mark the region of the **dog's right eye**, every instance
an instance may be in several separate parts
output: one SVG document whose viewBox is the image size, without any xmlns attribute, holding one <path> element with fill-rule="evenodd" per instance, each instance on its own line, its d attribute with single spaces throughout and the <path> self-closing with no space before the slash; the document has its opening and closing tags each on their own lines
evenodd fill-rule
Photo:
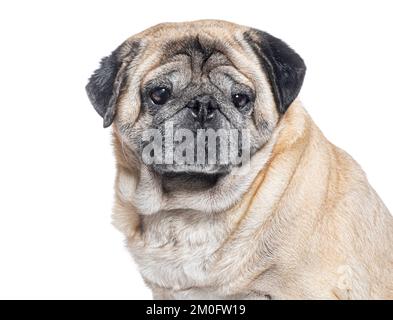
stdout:
<svg viewBox="0 0 393 320">
<path fill-rule="evenodd" d="M 232 100 L 236 108 L 242 108 L 246 105 L 247 105 L 250 100 L 248 96 L 245 94 L 235 94 L 232 96 Z"/>
<path fill-rule="evenodd" d="M 164 87 L 159 87 L 152 89 L 150 93 L 150 97 L 154 104 L 158 105 L 162 105 L 166 103 L 169 99 L 171 94 L 170 90 Z"/>
</svg>

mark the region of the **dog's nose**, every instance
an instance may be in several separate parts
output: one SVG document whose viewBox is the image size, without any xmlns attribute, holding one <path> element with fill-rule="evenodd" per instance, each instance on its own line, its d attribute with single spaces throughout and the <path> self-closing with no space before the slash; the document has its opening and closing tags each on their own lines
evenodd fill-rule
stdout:
<svg viewBox="0 0 393 320">
<path fill-rule="evenodd" d="M 217 102 L 215 98 L 209 95 L 203 95 L 205 96 L 200 96 L 196 97 L 190 101 L 188 102 L 187 106 L 189 109 L 191 113 L 192 117 L 201 122 L 205 122 L 210 120 L 213 119 L 217 108 Z"/>
</svg>

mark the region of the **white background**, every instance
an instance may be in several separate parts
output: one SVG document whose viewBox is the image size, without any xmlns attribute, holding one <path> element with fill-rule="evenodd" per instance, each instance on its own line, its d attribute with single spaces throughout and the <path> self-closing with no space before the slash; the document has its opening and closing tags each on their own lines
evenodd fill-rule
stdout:
<svg viewBox="0 0 393 320">
<path fill-rule="evenodd" d="M 84 90 L 88 77 L 97 66 L 100 58 L 108 54 L 127 37 L 159 22 L 214 18 L 228 20 L 262 29 L 284 40 L 301 54 L 309 68 L 300 97 L 316 122 L 330 140 L 347 151 L 362 165 L 372 184 L 389 208 L 393 209 L 392 181 L 393 87 L 392 1 L 227 1 L 198 0 L 192 1 L 114 1 L 66 1 L 2 1 L 0 5 L 0 216 L 0 298 L 110 298 L 131 299 L 150 298 L 150 292 L 144 285 L 134 264 L 124 245 L 122 236 L 111 224 L 110 218 L 113 194 L 114 161 L 110 144 L 110 129 L 103 130 L 101 119 L 89 103 Z"/>
</svg>

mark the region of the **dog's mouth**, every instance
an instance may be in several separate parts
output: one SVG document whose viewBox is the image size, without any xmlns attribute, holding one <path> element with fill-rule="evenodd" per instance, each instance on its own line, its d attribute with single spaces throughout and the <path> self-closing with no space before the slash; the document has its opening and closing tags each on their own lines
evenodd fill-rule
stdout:
<svg viewBox="0 0 393 320">
<path fill-rule="evenodd" d="M 169 173 L 188 174 L 200 174 L 209 175 L 226 174 L 232 170 L 232 168 L 248 164 L 251 156 L 250 151 L 250 138 L 247 130 L 227 129 L 195 131 L 183 128 L 173 131 L 169 130 L 168 132 L 162 128 L 153 134 L 149 131 L 151 135 L 148 139 L 143 138 L 139 149 L 143 163 L 151 167 L 159 174 Z"/>
<path fill-rule="evenodd" d="M 223 146 L 218 143 L 211 149 L 207 144 L 201 147 L 180 147 L 177 144 L 170 148 L 156 148 L 155 150 L 147 148 L 143 149 L 141 153 L 141 157 L 144 164 L 150 166 L 158 173 L 184 173 L 217 174 L 224 174 L 230 172 L 232 168 L 241 166 L 249 163 L 250 155 L 248 148 L 246 151 L 226 145 Z"/>
<path fill-rule="evenodd" d="M 223 172 L 208 172 L 210 173 L 185 171 L 181 172 L 169 171 L 165 172 L 161 171 L 160 174 L 162 178 L 162 184 L 164 192 L 183 191 L 193 192 L 198 191 L 206 190 L 215 186 L 221 177 L 225 176 L 227 174 Z"/>
<path fill-rule="evenodd" d="M 226 174 L 230 172 L 232 167 L 230 164 L 226 164 L 222 165 L 218 164 L 152 164 L 151 166 L 157 173 L 162 174 L 175 174 L 194 175 L 192 174 L 199 175 L 221 175 Z"/>
</svg>

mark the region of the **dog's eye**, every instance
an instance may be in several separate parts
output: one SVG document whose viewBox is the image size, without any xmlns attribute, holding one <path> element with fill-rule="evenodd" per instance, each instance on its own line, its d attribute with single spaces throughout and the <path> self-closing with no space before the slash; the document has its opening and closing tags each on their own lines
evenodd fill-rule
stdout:
<svg viewBox="0 0 393 320">
<path fill-rule="evenodd" d="M 235 94 L 232 96 L 232 100 L 234 104 L 237 108 L 241 108 L 248 104 L 249 100 L 250 101 L 249 97 L 245 94 Z"/>
<path fill-rule="evenodd" d="M 158 105 L 162 105 L 166 103 L 168 100 L 171 94 L 169 89 L 162 87 L 156 87 L 158 88 L 154 88 L 150 93 L 150 97 L 154 104 Z"/>
</svg>

